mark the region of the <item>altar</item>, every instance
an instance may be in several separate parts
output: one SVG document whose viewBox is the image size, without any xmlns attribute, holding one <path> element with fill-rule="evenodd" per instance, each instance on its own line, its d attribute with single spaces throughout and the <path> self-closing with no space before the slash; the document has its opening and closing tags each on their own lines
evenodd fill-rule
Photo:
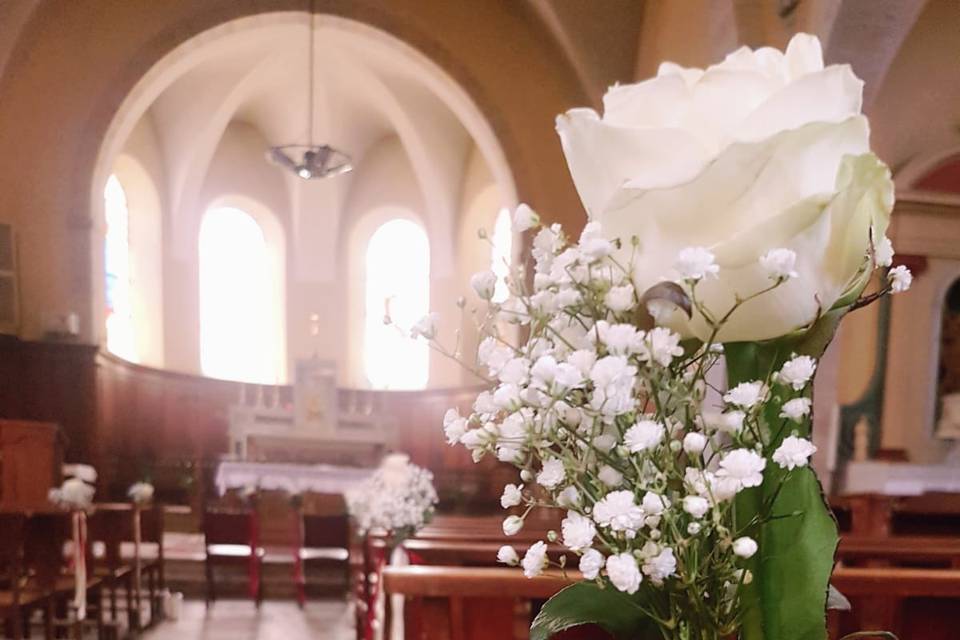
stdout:
<svg viewBox="0 0 960 640">
<path fill-rule="evenodd" d="M 364 390 L 337 389 L 336 370 L 332 363 L 312 358 L 297 362 L 292 404 L 281 402 L 276 392 L 272 395 L 259 385 L 246 385 L 238 401 L 229 410 L 229 456 L 232 460 L 304 464 L 324 463 L 359 467 L 375 467 L 390 447 L 393 429 L 387 412 L 377 405 L 376 395 Z"/>
<path fill-rule="evenodd" d="M 307 465 L 237 461 L 224 461 L 218 467 L 214 483 L 221 496 L 231 489 L 240 489 L 251 487 L 269 491 L 283 491 L 295 495 L 309 492 L 321 494 L 342 494 L 370 477 L 375 469 L 323 464 Z"/>
</svg>

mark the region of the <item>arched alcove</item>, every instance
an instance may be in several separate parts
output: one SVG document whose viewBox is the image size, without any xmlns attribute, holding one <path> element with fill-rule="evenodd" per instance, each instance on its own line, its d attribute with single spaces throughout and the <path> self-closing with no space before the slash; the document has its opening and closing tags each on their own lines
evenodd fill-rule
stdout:
<svg viewBox="0 0 960 640">
<path fill-rule="evenodd" d="M 104 178 L 104 168 L 137 131 L 149 129 L 163 160 L 154 173 L 162 176 L 163 227 L 162 260 L 166 299 L 157 308 L 177 308 L 177 314 L 164 313 L 164 364 L 177 370 L 201 371 L 201 338 L 195 334 L 200 322 L 198 244 L 203 215 L 217 206 L 234 206 L 250 213 L 263 208 L 278 227 L 283 245 L 285 369 L 292 371 L 295 360 L 313 356 L 338 363 L 342 380 L 364 387 L 370 382 L 362 372 L 363 315 L 354 294 L 363 270 L 355 262 L 364 253 L 373 220 L 392 208 L 421 224 L 429 240 L 430 290 L 438 301 L 468 293 L 469 272 L 461 256 L 463 227 L 481 188 L 491 216 L 517 202 L 512 172 L 497 136 L 466 90 L 433 62 L 400 40 L 368 25 L 329 15 L 315 16 L 315 112 L 307 109 L 309 23 L 306 13 L 278 12 L 242 18 L 198 34 L 153 66 L 125 99 L 106 133 L 94 174 L 94 185 Z M 275 145 L 302 142 L 311 121 L 321 141 L 345 150 L 352 156 L 354 172 L 332 179 L 307 182 L 264 161 L 265 151 Z M 430 385 L 457 386 L 463 376 L 446 362 L 431 370 Z M 310 317 L 325 308 L 342 311 L 322 314 L 323 326 L 317 334 L 310 331 Z M 102 269 L 98 236 L 93 235 L 94 275 Z M 446 334 L 455 335 L 461 319 L 448 316 L 444 321 Z M 102 220 L 102 203 L 92 202 L 94 220 Z M 237 202 L 240 197 L 259 204 L 251 208 Z M 102 298 L 102 287 L 94 286 L 95 297 Z"/>
</svg>

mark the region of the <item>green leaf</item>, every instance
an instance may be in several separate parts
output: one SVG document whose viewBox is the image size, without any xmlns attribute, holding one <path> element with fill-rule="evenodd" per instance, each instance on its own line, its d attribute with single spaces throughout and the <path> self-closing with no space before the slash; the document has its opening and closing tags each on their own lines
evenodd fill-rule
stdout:
<svg viewBox="0 0 960 640">
<path fill-rule="evenodd" d="M 601 588 L 594 582 L 580 582 L 565 588 L 556 594 L 545 603 L 531 625 L 530 640 L 549 640 L 554 634 L 579 625 L 596 624 L 618 638 L 626 640 L 657 640 L 661 638 L 656 626 L 641 610 L 638 596 L 630 596 L 611 587 Z"/>
<path fill-rule="evenodd" d="M 735 503 L 737 526 L 747 527 L 773 500 L 772 515 L 776 517 L 747 532 L 758 540 L 759 552 L 746 563 L 754 577 L 753 582 L 744 588 L 742 603 L 744 607 L 741 634 L 742 640 L 825 640 L 827 596 L 838 538 L 836 523 L 828 507 L 819 481 L 810 467 L 796 470 L 789 475 L 777 466 L 771 465 L 765 470 L 763 486 L 739 493 Z M 827 347 L 845 310 L 827 313 L 804 334 L 765 343 L 733 343 L 725 346 L 729 385 L 757 379 L 763 380 L 794 353 L 819 357 Z M 768 425 L 778 425 L 779 403 L 771 403 L 765 416 Z M 803 435 L 809 435 L 811 419 L 793 429 Z M 785 429 L 773 443 L 774 448 L 788 434 Z"/>
</svg>

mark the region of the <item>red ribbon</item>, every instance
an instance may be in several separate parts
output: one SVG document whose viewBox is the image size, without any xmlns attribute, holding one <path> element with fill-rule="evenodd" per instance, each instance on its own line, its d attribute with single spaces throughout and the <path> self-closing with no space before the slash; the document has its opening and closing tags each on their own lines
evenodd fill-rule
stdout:
<svg viewBox="0 0 960 640">
<path fill-rule="evenodd" d="M 249 516 L 249 542 L 251 551 L 249 560 L 248 571 L 248 584 L 250 597 L 254 599 L 258 598 L 260 581 L 259 568 L 259 531 L 257 513 L 256 508 L 251 508 Z"/>
<path fill-rule="evenodd" d="M 367 598 L 366 617 L 364 631 L 364 640 L 374 640 L 375 626 L 378 613 L 377 606 L 383 575 L 383 569 L 386 563 L 386 545 L 374 545 L 369 535 L 365 541 L 365 547 L 367 551 L 369 566 L 365 566 L 365 576 L 368 586 L 366 594 Z M 369 579 L 372 573 L 374 579 Z"/>
<path fill-rule="evenodd" d="M 73 510 L 72 515 L 72 526 L 74 553 L 73 559 L 74 569 L 74 603 L 77 613 L 77 620 L 84 620 L 86 616 L 86 594 L 87 572 L 86 560 L 87 530 L 86 513 L 81 510 Z"/>
<path fill-rule="evenodd" d="M 306 598 L 305 589 L 305 579 L 301 549 L 302 549 L 304 537 L 303 522 L 301 511 L 295 507 L 293 513 L 295 519 L 294 526 L 294 538 L 292 548 L 294 564 L 293 567 L 293 577 L 296 590 L 297 601 L 301 608 L 305 605 Z"/>
</svg>

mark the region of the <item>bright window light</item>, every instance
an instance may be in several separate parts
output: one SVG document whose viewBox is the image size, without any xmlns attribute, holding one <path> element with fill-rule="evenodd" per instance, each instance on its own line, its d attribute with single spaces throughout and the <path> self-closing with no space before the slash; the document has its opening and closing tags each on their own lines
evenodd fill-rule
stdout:
<svg viewBox="0 0 960 640">
<path fill-rule="evenodd" d="M 262 228 L 247 212 L 234 208 L 225 207 L 209 210 L 202 220 L 199 238 L 200 334 L 201 367 L 205 376 L 254 383 L 275 384 L 279 382 L 284 345 L 279 306 L 281 298 L 278 294 L 282 280 L 273 262 Z"/>
<path fill-rule="evenodd" d="M 504 302 L 509 296 L 509 291 L 505 279 L 509 274 L 512 263 L 513 236 L 511 215 L 509 209 L 503 208 L 497 215 L 491 240 L 492 245 L 491 256 L 491 269 L 497 277 L 497 281 L 492 302 Z"/>
<path fill-rule="evenodd" d="M 364 361 L 366 375 L 372 387 L 378 389 L 411 390 L 426 388 L 429 374 L 429 347 L 423 342 L 409 338 L 409 329 L 429 310 L 430 265 L 429 242 L 423 227 L 404 219 L 394 219 L 380 226 L 370 238 L 366 254 Z M 393 324 L 384 323 L 388 316 Z"/>
<path fill-rule="evenodd" d="M 135 337 L 134 322 L 132 306 L 129 231 L 129 212 L 126 194 L 116 175 L 111 175 L 107 181 L 104 192 L 106 229 L 105 246 L 105 285 L 107 350 L 118 356 L 132 362 L 138 361 Z"/>
</svg>

